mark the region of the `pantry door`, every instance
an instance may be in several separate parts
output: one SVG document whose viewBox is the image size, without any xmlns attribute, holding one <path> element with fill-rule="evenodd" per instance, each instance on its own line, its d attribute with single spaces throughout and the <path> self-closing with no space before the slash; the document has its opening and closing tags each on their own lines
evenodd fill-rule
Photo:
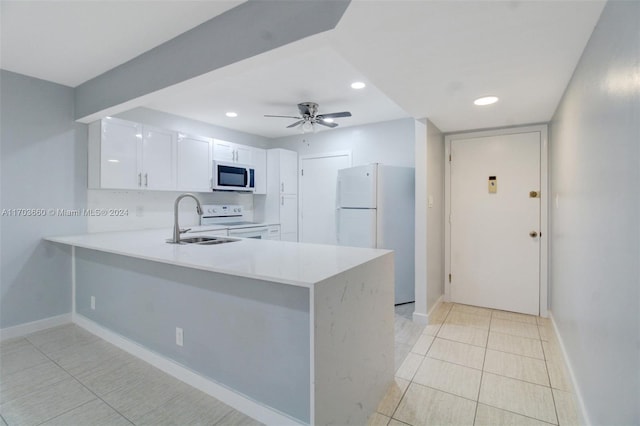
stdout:
<svg viewBox="0 0 640 426">
<path fill-rule="evenodd" d="M 336 222 L 337 213 L 336 196 L 338 170 L 351 167 L 351 155 L 349 151 L 300 156 L 300 166 L 299 229 L 299 242 L 337 245 Z"/>
<path fill-rule="evenodd" d="M 541 247 L 547 236 L 545 231 L 542 236 L 541 207 L 542 180 L 541 175 L 542 141 L 540 130 L 531 132 L 499 134 L 476 137 L 466 136 L 448 138 L 449 168 L 448 191 L 450 220 L 449 229 L 449 271 L 450 275 L 449 292 L 451 301 L 461 303 L 535 315 L 540 315 L 541 297 Z"/>
</svg>

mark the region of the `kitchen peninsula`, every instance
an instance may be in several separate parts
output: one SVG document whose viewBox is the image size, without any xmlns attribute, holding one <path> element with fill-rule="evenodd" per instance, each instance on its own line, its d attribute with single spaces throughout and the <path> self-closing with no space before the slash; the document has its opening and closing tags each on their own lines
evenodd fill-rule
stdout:
<svg viewBox="0 0 640 426">
<path fill-rule="evenodd" d="M 195 373 L 212 395 L 264 421 L 310 424 L 363 424 L 376 407 L 392 380 L 394 360 L 393 255 L 391 251 L 274 241 L 244 239 L 217 245 L 177 245 L 164 242 L 172 233 L 168 230 L 145 230 L 47 238 L 53 242 L 72 246 L 74 286 L 74 319 L 81 326 L 125 339 L 187 371 Z M 176 341 L 177 327 L 182 341 Z"/>
</svg>

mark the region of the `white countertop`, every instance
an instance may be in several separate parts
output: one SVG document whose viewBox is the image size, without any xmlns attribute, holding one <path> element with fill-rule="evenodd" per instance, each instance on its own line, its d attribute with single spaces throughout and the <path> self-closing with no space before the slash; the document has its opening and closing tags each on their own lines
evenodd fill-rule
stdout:
<svg viewBox="0 0 640 426">
<path fill-rule="evenodd" d="M 203 245 L 193 244 L 179 245 L 165 243 L 172 233 L 170 229 L 95 233 L 71 236 L 50 237 L 45 239 L 52 242 L 185 267 L 305 287 L 309 287 L 318 282 L 376 258 L 392 252 L 387 250 L 300 243 L 272 240 L 239 239 L 239 241 L 215 245 Z M 206 236 L 207 232 L 198 232 L 196 236 Z M 194 235 L 186 234 L 183 238 Z"/>
</svg>

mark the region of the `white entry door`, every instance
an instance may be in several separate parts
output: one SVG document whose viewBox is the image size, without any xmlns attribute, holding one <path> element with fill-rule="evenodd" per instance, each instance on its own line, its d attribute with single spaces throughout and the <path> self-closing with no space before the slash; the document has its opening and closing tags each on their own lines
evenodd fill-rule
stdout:
<svg viewBox="0 0 640 426">
<path fill-rule="evenodd" d="M 450 294 L 453 302 L 493 308 L 536 315 L 540 313 L 540 279 L 541 181 L 541 132 L 531 132 L 462 139 L 453 139 L 450 143 L 450 271 L 451 275 Z"/>
<path fill-rule="evenodd" d="M 351 153 L 336 153 L 334 154 L 321 154 L 311 157 L 301 157 L 300 164 L 301 173 L 300 180 L 300 215 L 299 242 L 337 245 L 336 226 L 336 194 L 338 170 L 351 166 Z"/>
</svg>

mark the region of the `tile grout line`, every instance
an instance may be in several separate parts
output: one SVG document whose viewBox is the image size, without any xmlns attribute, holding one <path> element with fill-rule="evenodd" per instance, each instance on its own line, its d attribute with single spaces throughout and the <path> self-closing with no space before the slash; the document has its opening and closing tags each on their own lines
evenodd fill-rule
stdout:
<svg viewBox="0 0 640 426">
<path fill-rule="evenodd" d="M 542 339 L 541 341 L 541 345 L 543 348 L 543 354 L 545 358 L 545 368 L 547 372 L 547 377 L 549 380 L 550 389 L 556 417 L 557 424 L 560 425 L 560 420 L 559 420 L 557 404 L 556 402 L 552 384 L 550 376 L 547 357 L 546 353 L 544 349 L 544 345 L 542 345 Z"/>
<path fill-rule="evenodd" d="M 482 404 L 486 406 L 500 410 L 517 415 L 523 417 L 534 420 L 538 422 L 544 423 L 550 425 L 558 426 L 557 424 L 553 423 L 533 417 L 517 412 L 503 408 L 499 407 L 483 402 Z M 478 401 L 478 405 L 480 404 Z"/>
<path fill-rule="evenodd" d="M 403 393 L 392 413 L 390 417 L 390 421 L 395 419 L 394 416 L 395 415 L 400 404 L 404 398 L 409 388 L 413 382 L 413 378 L 417 372 L 420 367 L 417 368 L 411 380 L 409 380 L 409 383 Z M 451 311 L 452 307 L 450 307 L 437 332 L 436 333 L 437 336 L 437 334 L 444 323 L 448 317 L 448 316 Z M 435 341 L 436 336 L 432 336 L 433 337 L 432 341 L 427 350 L 427 354 Z M 420 363 L 424 362 L 424 358 L 426 358 L 426 353 L 424 357 L 423 355 L 423 361 Z"/>
<path fill-rule="evenodd" d="M 75 375 L 72 374 L 60 365 L 27 339 L 34 347 L 37 350 L 54 364 L 60 368 L 84 388 L 101 401 L 133 425 L 136 425 L 132 420 L 125 416 L 99 396 L 78 379 Z M 76 409 L 86 404 L 86 403 L 75 407 L 65 412 L 53 417 L 47 419 L 40 423 L 41 424 L 56 418 L 60 416 Z"/>
<path fill-rule="evenodd" d="M 487 338 L 485 344 L 485 348 L 483 361 L 481 373 L 481 378 L 478 390 L 476 402 L 476 409 L 474 415 L 473 423 L 475 426 L 479 404 L 479 400 L 480 394 L 482 387 L 482 383 L 484 379 L 484 367 L 486 362 L 486 358 L 488 349 L 488 342 L 491 330 L 491 324 L 493 320 L 493 311 L 491 311 L 490 319 L 489 324 L 489 329 L 487 333 Z"/>
</svg>

